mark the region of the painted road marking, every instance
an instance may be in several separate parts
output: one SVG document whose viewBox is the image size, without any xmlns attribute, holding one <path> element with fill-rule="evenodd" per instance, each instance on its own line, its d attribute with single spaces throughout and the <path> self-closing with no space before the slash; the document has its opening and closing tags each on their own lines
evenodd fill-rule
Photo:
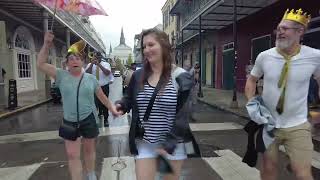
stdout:
<svg viewBox="0 0 320 180">
<path fill-rule="evenodd" d="M 0 144 L 13 143 L 26 142 L 33 141 L 48 140 L 57 139 L 61 139 L 58 135 L 58 131 L 46 131 L 44 132 L 28 133 L 0 136 Z M 244 127 L 243 126 L 236 123 L 232 123 L 229 122 L 225 123 L 190 123 L 191 130 L 194 131 L 206 131 L 225 130 L 230 130 L 241 129 Z M 104 136 L 117 135 L 128 134 L 129 130 L 129 126 L 114 126 L 116 127 L 104 128 L 100 128 L 100 135 L 98 136 Z"/>
<path fill-rule="evenodd" d="M 222 179 L 231 180 L 260 180 L 260 176 L 259 172 L 256 168 L 252 168 L 250 167 L 246 164 L 242 162 L 242 158 L 230 150 L 218 150 L 220 151 L 215 151 L 216 154 L 220 156 L 221 157 L 215 157 L 203 158 L 211 167 Z"/>
<path fill-rule="evenodd" d="M 235 123 L 231 122 L 228 122 L 224 123 L 190 123 L 190 127 L 192 131 L 207 131 L 224 130 L 229 130 L 242 129 L 243 127 L 242 125 Z"/>
<path fill-rule="evenodd" d="M 57 139 L 61 139 L 58 135 L 58 131 L 46 131 L 44 132 L 28 133 L 0 136 L 0 144 L 13 143 L 26 142 L 33 141 L 50 140 Z M 104 128 L 100 128 L 100 136 L 105 136 L 123 134 L 128 134 L 129 128 L 129 126 L 118 126 L 120 127 Z"/>
<path fill-rule="evenodd" d="M 42 164 L 43 163 L 39 163 L 30 165 L 24 166 L 22 166 L 6 168 L 0 168 L 0 172 L 1 176 L 0 179 L 3 180 L 28 180 L 32 175 Z"/>
<path fill-rule="evenodd" d="M 241 157 L 232 151 L 228 149 L 224 150 L 218 150 L 214 152 L 220 157 L 207 157 L 202 159 L 207 162 L 212 169 L 214 171 L 224 180 L 260 180 L 259 170 L 250 167 L 246 164 L 242 162 L 242 157 Z M 121 168 L 119 175 L 119 180 L 136 180 L 135 169 L 135 162 L 133 157 L 127 156 L 122 156 L 118 161 L 118 157 L 114 157 L 104 158 L 103 162 L 101 175 L 100 180 L 108 179 L 113 180 L 118 180 L 117 176 L 118 176 L 117 172 L 111 168 L 114 163 L 121 162 L 125 162 L 126 166 L 124 169 L 121 165 L 116 167 Z M 28 180 L 33 174 L 42 165 L 53 163 L 60 163 L 58 162 L 45 162 L 24 166 L 13 167 L 5 168 L 0 168 L 1 180 Z M 317 161 L 313 161 L 313 166 L 319 169 L 319 166 L 314 164 L 315 163 L 319 163 L 320 154 L 314 151 L 314 159 L 317 158 Z M 279 149 L 282 151 L 285 149 L 281 148 Z M 160 179 L 158 175 L 157 180 Z M 183 179 L 183 177 L 180 178 Z"/>
</svg>

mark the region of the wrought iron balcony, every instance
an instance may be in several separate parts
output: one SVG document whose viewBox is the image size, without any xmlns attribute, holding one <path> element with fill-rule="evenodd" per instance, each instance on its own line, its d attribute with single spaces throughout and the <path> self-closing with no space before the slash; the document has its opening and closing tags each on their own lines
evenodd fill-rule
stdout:
<svg viewBox="0 0 320 180">
<path fill-rule="evenodd" d="M 171 7 L 170 14 L 173 15 L 179 15 L 180 17 L 181 22 L 181 27 L 183 27 L 194 18 L 196 17 L 211 4 L 217 1 L 218 0 L 178 0 L 172 8 Z"/>
<path fill-rule="evenodd" d="M 193 30 L 185 30 L 183 31 L 184 35 L 183 33 L 183 38 L 184 42 L 187 41 L 192 38 L 198 35 L 199 31 Z M 180 46 L 182 42 L 182 31 L 180 31 L 176 33 L 176 47 Z"/>
</svg>

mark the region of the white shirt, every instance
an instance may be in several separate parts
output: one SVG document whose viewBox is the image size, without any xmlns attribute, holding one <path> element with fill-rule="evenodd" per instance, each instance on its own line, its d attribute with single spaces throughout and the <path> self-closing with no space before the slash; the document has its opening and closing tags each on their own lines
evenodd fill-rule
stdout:
<svg viewBox="0 0 320 180">
<path fill-rule="evenodd" d="M 109 78 L 110 83 L 113 83 L 114 79 L 113 73 L 111 72 L 110 71 Z"/>
<path fill-rule="evenodd" d="M 257 58 L 254 66 L 250 74 L 259 78 L 264 74 L 262 99 L 276 121 L 276 128 L 287 128 L 299 125 L 307 121 L 307 98 L 310 79 L 313 73 L 315 78 L 320 78 L 320 50 L 311 48 L 306 46 L 301 46 L 301 49 L 299 53 L 291 59 L 288 75 L 288 79 L 286 88 L 284 110 L 280 116 L 277 112 L 276 108 L 281 92 L 277 85 L 279 80 L 283 65 L 284 65 L 285 61 L 282 55 L 277 52 L 276 48 L 269 49 L 259 54 Z"/>
<path fill-rule="evenodd" d="M 109 84 L 110 80 L 110 77 L 105 75 L 101 69 L 99 69 L 99 79 L 98 81 L 100 86 L 103 86 Z M 110 71 L 111 74 L 111 67 L 109 63 L 102 61 L 99 63 L 105 68 Z M 96 71 L 97 65 L 93 65 L 92 70 L 92 75 L 96 76 Z M 91 63 L 89 63 L 86 68 L 85 70 L 86 70 L 90 67 Z"/>
</svg>

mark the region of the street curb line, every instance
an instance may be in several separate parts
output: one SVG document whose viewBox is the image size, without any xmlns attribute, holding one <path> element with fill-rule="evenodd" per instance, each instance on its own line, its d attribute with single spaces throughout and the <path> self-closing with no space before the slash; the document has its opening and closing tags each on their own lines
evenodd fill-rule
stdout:
<svg viewBox="0 0 320 180">
<path fill-rule="evenodd" d="M 241 114 L 228 109 L 229 108 L 225 108 L 222 106 L 220 106 L 216 104 L 212 104 L 203 100 L 199 98 L 198 97 L 198 101 L 199 101 L 203 103 L 218 109 L 223 111 L 228 112 L 235 115 L 248 120 L 252 120 L 248 117 L 250 116 L 243 115 Z"/>
<path fill-rule="evenodd" d="M 48 98 L 50 99 L 43 100 L 39 102 L 29 105 L 24 106 L 20 108 L 7 112 L 0 115 L 0 120 L 4 118 L 8 117 L 21 112 L 29 109 L 40 105 L 48 102 L 52 100 L 52 98 Z"/>
<path fill-rule="evenodd" d="M 249 116 L 245 116 L 238 113 L 232 111 L 228 109 L 218 105 L 209 103 L 199 98 L 198 97 L 198 101 L 199 101 L 210 106 L 226 112 L 228 112 L 237 116 L 241 117 L 250 121 L 251 119 L 250 120 Z M 314 141 L 318 143 L 319 141 L 315 139 L 312 138 L 313 143 Z M 192 119 L 196 120 L 196 119 L 192 117 Z"/>
</svg>

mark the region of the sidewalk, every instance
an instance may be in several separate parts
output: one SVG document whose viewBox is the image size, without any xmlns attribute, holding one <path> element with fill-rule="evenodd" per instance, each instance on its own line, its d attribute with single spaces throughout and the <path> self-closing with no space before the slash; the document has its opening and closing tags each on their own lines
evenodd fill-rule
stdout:
<svg viewBox="0 0 320 180">
<path fill-rule="evenodd" d="M 250 120 L 250 119 L 246 110 L 245 106 L 247 101 L 245 95 L 242 93 L 237 93 L 238 107 L 239 108 L 230 108 L 230 105 L 232 101 L 233 91 L 231 90 L 226 90 L 211 88 L 206 87 L 202 87 L 203 93 L 204 98 L 198 98 L 199 101 L 203 103 L 207 104 L 218 109 L 220 109 L 244 118 Z M 314 140 L 320 141 L 320 108 L 318 107 L 310 110 L 310 115 L 315 118 L 312 118 L 310 122 L 313 124 L 312 135 Z"/>
<path fill-rule="evenodd" d="M 6 109 L 8 108 L 2 109 L 0 109 L 0 119 L 11 115 L 28 109 L 33 107 L 47 102 L 51 100 L 51 97 L 49 98 L 46 97 L 44 91 L 36 90 L 38 91 L 33 91 L 21 93 L 18 94 L 18 106 L 16 109 L 12 110 Z"/>
<path fill-rule="evenodd" d="M 224 90 L 212 88 L 204 87 L 202 87 L 203 94 L 204 98 L 198 98 L 199 101 L 217 108 L 223 110 L 224 110 L 247 119 L 249 119 L 249 117 L 245 108 L 246 103 L 247 101 L 243 93 L 237 93 L 238 108 L 230 108 L 230 103 L 231 105 L 233 95 L 233 91 L 231 90 Z"/>
</svg>

